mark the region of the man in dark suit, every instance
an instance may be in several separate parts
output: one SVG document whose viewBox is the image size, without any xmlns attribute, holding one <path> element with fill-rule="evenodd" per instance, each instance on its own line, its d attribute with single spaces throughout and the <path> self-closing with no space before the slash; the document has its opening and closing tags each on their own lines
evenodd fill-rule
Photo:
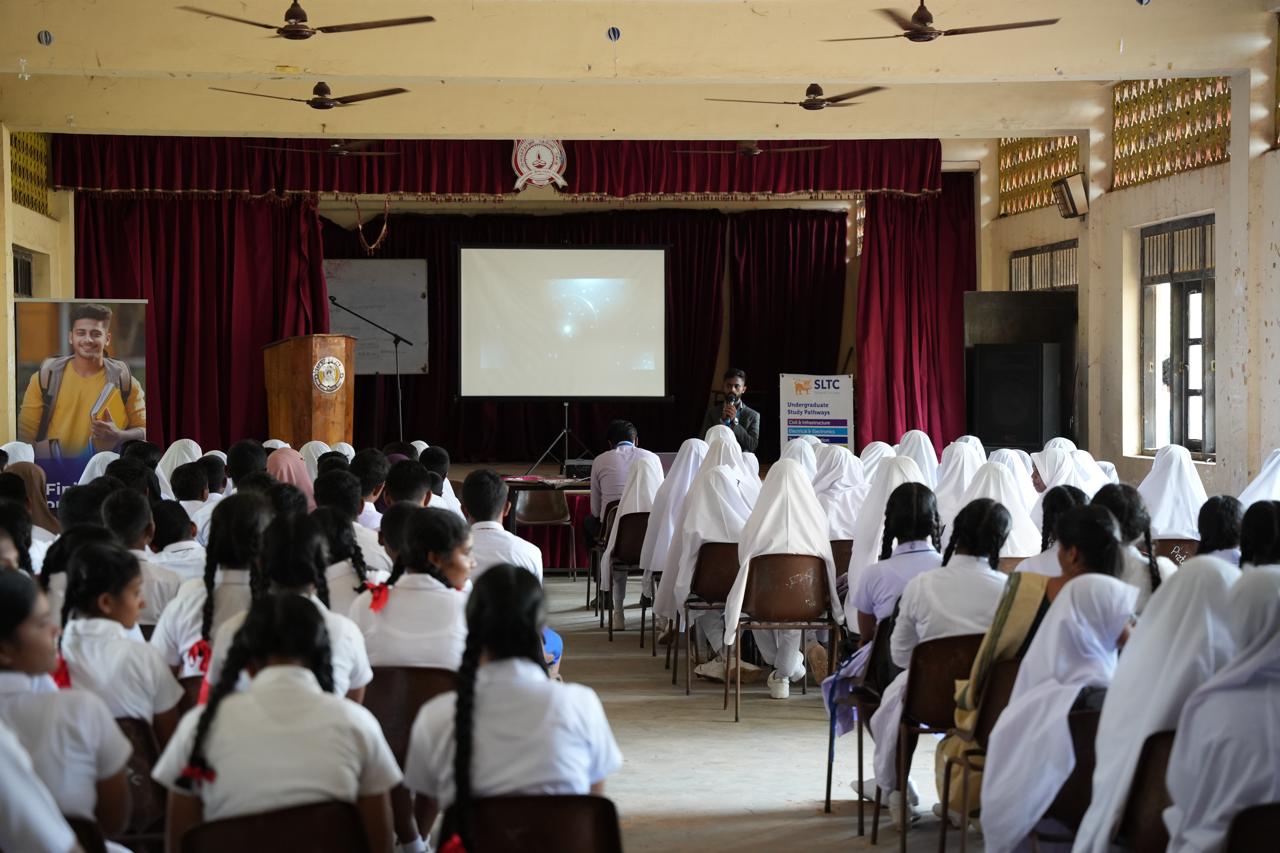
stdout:
<svg viewBox="0 0 1280 853">
<path fill-rule="evenodd" d="M 705 416 L 702 431 L 704 435 L 710 429 L 718 424 L 728 426 L 734 433 L 743 452 L 754 452 L 759 442 L 760 424 L 760 414 L 740 401 L 747 388 L 744 370 L 731 368 L 723 375 L 723 399 L 712 403 Z"/>
</svg>

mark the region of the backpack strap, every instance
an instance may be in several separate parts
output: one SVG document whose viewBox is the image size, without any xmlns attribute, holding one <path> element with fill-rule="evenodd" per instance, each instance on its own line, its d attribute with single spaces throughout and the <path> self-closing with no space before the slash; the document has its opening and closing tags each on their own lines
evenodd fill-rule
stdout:
<svg viewBox="0 0 1280 853">
<path fill-rule="evenodd" d="M 128 400 L 132 389 L 132 382 L 131 371 L 126 361 L 109 358 L 104 358 L 104 364 L 107 380 L 107 385 L 116 385 L 120 390 L 122 402 L 127 409 Z"/>
<path fill-rule="evenodd" d="M 42 399 L 42 408 L 40 421 L 35 438 L 35 442 L 40 442 L 46 440 L 53 413 L 53 406 L 58 394 L 65 368 L 74 356 L 61 356 L 46 359 L 41 363 L 38 373 Z"/>
</svg>

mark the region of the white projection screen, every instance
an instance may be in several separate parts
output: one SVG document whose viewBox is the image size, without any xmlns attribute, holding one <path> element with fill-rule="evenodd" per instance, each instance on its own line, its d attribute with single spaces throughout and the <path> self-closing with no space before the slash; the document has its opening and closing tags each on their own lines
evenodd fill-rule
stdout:
<svg viewBox="0 0 1280 853">
<path fill-rule="evenodd" d="M 577 399 L 590 398 L 661 398 L 666 396 L 665 285 L 665 249 L 660 247 L 604 248 L 526 248 L 462 246 L 460 251 L 459 395 L 464 397 Z"/>
</svg>

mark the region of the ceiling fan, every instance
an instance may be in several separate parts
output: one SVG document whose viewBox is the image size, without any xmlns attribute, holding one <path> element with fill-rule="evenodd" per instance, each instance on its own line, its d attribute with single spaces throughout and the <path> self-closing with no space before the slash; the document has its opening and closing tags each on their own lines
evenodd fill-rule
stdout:
<svg viewBox="0 0 1280 853">
<path fill-rule="evenodd" d="M 816 83 L 812 83 L 806 88 L 804 101 L 774 101 L 720 98 L 706 98 L 707 101 L 780 105 L 797 105 L 806 110 L 817 111 L 832 107 L 847 107 L 856 105 L 856 99 L 881 90 L 885 87 L 874 86 L 830 96 L 825 96 L 822 87 Z"/>
<path fill-rule="evenodd" d="M 385 157 L 398 156 L 399 152 L 395 151 L 371 151 L 367 150 L 370 145 L 374 144 L 374 140 L 349 141 L 333 142 L 323 149 L 275 146 L 246 145 L 245 147 L 251 149 L 318 155 L 323 155 L 343 157 Z"/>
<path fill-rule="evenodd" d="M 909 17 L 896 10 L 878 8 L 877 12 L 902 30 L 899 34 L 833 39 L 825 39 L 826 42 L 843 42 L 900 38 L 905 38 L 909 41 L 919 43 L 931 42 L 943 36 L 975 34 L 1049 26 L 1059 22 L 1060 18 L 1027 21 L 1003 24 L 956 28 L 940 30 L 933 27 L 933 16 L 922 1 L 915 12 Z"/>
<path fill-rule="evenodd" d="M 692 154 L 758 156 L 764 154 L 788 153 L 827 150 L 828 145 L 775 147 L 763 148 L 755 141 L 739 141 L 733 149 L 726 148 L 714 149 L 677 149 L 675 153 Z"/>
<path fill-rule="evenodd" d="M 326 82 L 318 82 L 313 89 L 313 97 L 305 99 L 278 96 L 261 93 L 227 89 L 218 87 L 208 87 L 212 90 L 252 96 L 304 103 L 314 109 L 325 110 L 346 106 L 355 103 L 408 92 L 408 90 L 400 87 L 373 91 L 338 97 L 332 97 L 331 89 Z"/>
<path fill-rule="evenodd" d="M 316 27 L 311 27 L 308 23 L 308 16 L 298 2 L 294 0 L 284 14 L 285 25 L 280 27 L 206 9 L 185 5 L 177 7 L 178 9 L 229 21 L 236 22 L 274 31 L 278 37 L 293 40 L 306 40 L 319 33 L 340 33 L 433 22 L 435 18 L 431 16 L 419 16 Z"/>
</svg>

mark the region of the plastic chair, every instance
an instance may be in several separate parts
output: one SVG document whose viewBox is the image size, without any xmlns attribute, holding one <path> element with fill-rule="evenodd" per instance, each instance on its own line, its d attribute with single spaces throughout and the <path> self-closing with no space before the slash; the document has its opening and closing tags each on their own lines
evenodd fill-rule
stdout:
<svg viewBox="0 0 1280 853">
<path fill-rule="evenodd" d="M 181 846 L 183 853 L 275 853 L 286 850 L 307 851 L 311 853 L 369 853 L 368 842 L 358 811 L 353 804 L 342 802 L 325 802 L 204 823 L 193 828 L 182 837 Z"/>
<path fill-rule="evenodd" d="M 686 661 L 686 696 L 691 694 L 693 661 L 692 652 L 694 638 L 693 625 L 690 616 L 690 610 L 715 610 L 723 608 L 739 570 L 738 547 L 736 543 L 704 543 L 699 551 L 691 580 L 690 593 L 683 605 Z M 672 674 L 672 685 L 677 684 L 678 660 L 678 642 L 681 632 L 680 617 L 678 613 L 676 628 L 669 651 L 674 648 Z M 727 685 L 724 705 L 727 710 Z"/>
<path fill-rule="evenodd" d="M 950 757 L 944 763 L 942 806 L 945 815 L 949 810 L 949 800 L 952 768 L 959 762 L 962 772 L 962 793 L 960 813 L 966 820 L 966 825 L 961 827 L 961 853 L 967 849 L 967 820 L 974 816 L 969 801 L 969 780 L 972 770 L 983 766 L 974 763 L 975 759 L 984 758 L 991 733 L 1001 713 L 1008 704 L 1021 662 L 1020 657 L 995 662 L 988 673 L 985 687 L 979 701 L 978 713 L 972 732 L 964 732 L 954 729 L 949 732 L 973 742 L 975 746 L 963 752 L 958 762 Z M 939 852 L 945 852 L 950 821 L 945 819 L 940 822 Z"/>
<path fill-rule="evenodd" d="M 1280 834 L 1280 802 L 1255 806 L 1245 809 L 1236 815 L 1229 828 L 1225 849 L 1225 853 L 1255 853 L 1262 850 L 1273 849 Z"/>
<path fill-rule="evenodd" d="M 849 539 L 843 539 L 839 540 L 831 540 L 830 544 L 832 550 L 836 573 L 837 578 L 846 576 L 851 558 L 853 540 Z"/>
<path fill-rule="evenodd" d="M 1198 540 L 1184 539 L 1154 539 L 1152 543 L 1152 549 L 1157 557 L 1164 557 L 1170 559 L 1178 566 L 1197 553 L 1199 545 Z"/>
<path fill-rule="evenodd" d="M 820 556 L 792 554 L 768 554 L 751 558 L 742 607 L 743 616 L 735 626 L 732 673 L 735 686 L 735 722 L 740 721 L 741 697 L 741 643 L 743 630 L 759 631 L 800 630 L 802 637 L 806 630 L 827 630 L 830 638 L 829 675 L 833 670 L 839 638 L 839 627 L 831 615 L 830 591 L 825 561 Z M 807 693 L 807 674 L 802 683 L 802 693 Z M 726 670 L 726 704 L 730 671 Z"/>
<path fill-rule="evenodd" d="M 470 840 L 467 853 L 562 853 L 566 851 L 590 851 L 594 853 L 622 853 L 622 843 L 617 811 L 612 801 L 604 797 L 591 795 L 553 795 L 549 796 L 504 796 L 473 800 L 469 807 Z M 441 838 L 447 840 L 455 833 L 459 818 L 455 806 L 446 811 Z"/>
<path fill-rule="evenodd" d="M 610 501 L 604 505 L 601 518 L 603 522 L 600 533 L 600 538 L 588 543 L 589 559 L 586 604 L 589 610 L 592 606 L 590 587 L 593 577 L 596 584 L 597 592 L 594 612 L 600 616 L 600 625 L 604 627 L 604 615 L 606 608 L 601 581 L 601 560 L 615 520 L 619 501 Z"/>
<path fill-rule="evenodd" d="M 1072 842 L 1091 801 L 1093 772 L 1096 764 L 1095 744 L 1100 710 L 1082 710 L 1069 712 L 1068 719 L 1076 760 L 1075 767 L 1041 820 L 1054 821 L 1064 826 L 1067 834 L 1047 831 L 1033 831 L 1033 840 L 1065 844 Z"/>
<path fill-rule="evenodd" d="M 83 853 L 106 853 L 107 849 L 105 839 L 96 822 L 81 818 L 68 817 L 64 816 L 68 825 L 72 830 Z"/>
<path fill-rule="evenodd" d="M 152 770 L 159 757 L 159 748 L 151 721 L 132 718 L 116 718 L 116 723 L 131 745 L 132 753 L 126 765 L 126 777 L 129 788 L 131 813 L 124 835 L 116 839 L 125 846 L 163 844 L 167 797 L 166 790 L 152 779 Z"/>
<path fill-rule="evenodd" d="M 564 492 L 558 489 L 522 490 L 517 490 L 514 514 L 516 526 L 537 527 L 563 527 L 567 529 L 570 540 L 570 559 L 571 579 L 576 581 L 576 537 L 572 518 Z"/>
<path fill-rule="evenodd" d="M 629 577 L 632 571 L 639 571 L 640 554 L 647 529 L 649 512 L 636 512 L 618 517 L 614 507 L 613 526 L 617 527 L 610 571 L 627 570 Z M 640 647 L 644 648 L 645 621 L 647 605 L 642 601 L 640 625 Z M 613 639 L 613 626 L 610 618 L 608 636 L 611 643 Z M 608 594 L 609 606 L 612 607 L 612 591 Z"/>
<path fill-rule="evenodd" d="M 914 648 L 907 671 L 898 741 L 897 754 L 899 784 L 904 786 L 909 774 L 911 736 L 927 733 L 945 733 L 954 723 L 955 704 L 954 700 L 955 682 L 968 677 L 984 635 L 973 634 L 940 638 L 923 642 Z M 873 845 L 877 843 L 880 811 L 877 807 L 873 817 L 871 839 Z M 899 851 L 906 853 L 908 823 L 900 834 Z M 877 784 L 876 803 L 880 803 L 883 793 Z"/>
<path fill-rule="evenodd" d="M 1141 853 L 1164 853 L 1170 840 L 1161 814 L 1172 802 L 1165 780 L 1175 734 L 1172 730 L 1153 733 L 1145 741 L 1138 759 L 1123 812 L 1114 840 L 1118 846 Z"/>
</svg>

